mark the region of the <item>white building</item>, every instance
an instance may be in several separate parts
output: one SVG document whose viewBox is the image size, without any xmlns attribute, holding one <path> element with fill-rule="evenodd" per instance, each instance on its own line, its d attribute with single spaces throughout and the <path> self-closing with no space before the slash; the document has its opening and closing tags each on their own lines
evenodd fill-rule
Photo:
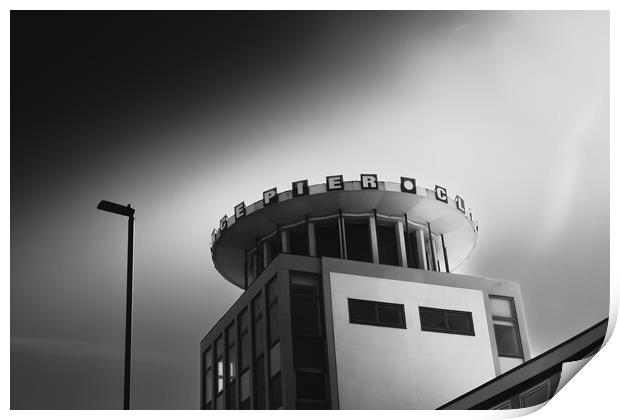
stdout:
<svg viewBox="0 0 620 420">
<path fill-rule="evenodd" d="M 380 182 L 374 174 L 363 174 L 359 181 L 345 182 L 341 176 L 326 177 L 326 184 L 308 186 L 307 180 L 292 183 L 292 190 L 278 194 L 275 188 L 264 192 L 263 199 L 247 207 L 243 202 L 234 208 L 235 215 L 221 220 L 219 229 L 213 233 L 212 255 L 216 268 L 228 280 L 245 291 L 201 342 L 201 409 L 313 408 L 318 409 L 434 409 L 530 359 L 530 354 L 519 284 L 512 282 L 450 273 L 473 252 L 479 232 L 461 197 L 449 198 L 445 189 L 438 186 L 433 190 L 417 187 L 414 179 L 402 178 L 400 183 Z"/>
</svg>

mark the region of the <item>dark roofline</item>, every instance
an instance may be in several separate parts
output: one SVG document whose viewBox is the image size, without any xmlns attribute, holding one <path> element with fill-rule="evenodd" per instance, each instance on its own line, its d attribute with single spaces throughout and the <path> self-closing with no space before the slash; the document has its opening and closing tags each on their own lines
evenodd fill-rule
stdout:
<svg viewBox="0 0 620 420">
<path fill-rule="evenodd" d="M 608 317 L 589 328 L 538 356 L 462 395 L 438 408 L 439 409 L 475 409 L 485 402 L 496 397 L 516 393 L 519 388 L 527 386 L 531 379 L 539 377 L 542 373 L 556 371 L 561 368 L 561 364 L 565 362 L 580 360 L 603 344 L 608 322 Z"/>
</svg>

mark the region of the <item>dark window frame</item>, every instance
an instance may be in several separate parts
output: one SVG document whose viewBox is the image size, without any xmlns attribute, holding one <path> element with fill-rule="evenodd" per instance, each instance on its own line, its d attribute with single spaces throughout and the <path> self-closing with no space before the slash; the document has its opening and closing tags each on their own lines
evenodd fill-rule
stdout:
<svg viewBox="0 0 620 420">
<path fill-rule="evenodd" d="M 422 331 L 452 334 L 470 336 L 475 336 L 475 328 L 474 326 L 472 312 L 428 307 L 419 306 L 420 324 Z M 445 328 L 436 328 L 423 325 L 422 320 L 422 312 L 428 312 L 443 313 Z M 448 318 L 450 314 L 455 315 L 465 315 L 469 318 L 469 323 L 471 327 L 471 331 L 451 329 L 449 323 Z"/>
<path fill-rule="evenodd" d="M 489 299 L 501 299 L 506 300 L 509 302 L 512 315 L 511 317 L 507 317 L 499 316 L 492 315 L 492 320 L 495 321 L 512 322 L 515 332 L 517 340 L 518 350 L 519 350 L 518 354 L 500 353 L 499 345 L 497 348 L 498 353 L 498 357 L 504 357 L 513 358 L 524 359 L 523 343 L 521 337 L 518 319 L 517 317 L 515 301 L 513 297 L 507 296 L 495 295 L 489 294 Z M 495 323 L 492 324 L 495 330 Z M 497 344 L 497 337 L 496 339 L 496 346 Z M 503 325 L 502 323 L 497 325 Z"/>
<path fill-rule="evenodd" d="M 387 327 L 401 329 L 407 329 L 404 304 L 385 302 L 373 301 L 361 299 L 348 298 L 348 302 L 349 322 L 353 324 L 367 325 L 383 327 Z M 357 303 L 372 304 L 374 311 L 374 319 L 356 319 L 351 316 L 351 303 Z M 400 317 L 402 322 L 398 323 L 393 323 L 379 320 L 379 309 L 382 308 L 399 309 Z"/>
</svg>

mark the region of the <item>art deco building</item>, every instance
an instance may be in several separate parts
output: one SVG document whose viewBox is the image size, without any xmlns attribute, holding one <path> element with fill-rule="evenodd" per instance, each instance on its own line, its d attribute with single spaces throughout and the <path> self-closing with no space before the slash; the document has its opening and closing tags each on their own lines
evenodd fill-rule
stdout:
<svg viewBox="0 0 620 420">
<path fill-rule="evenodd" d="M 475 248 L 479 230 L 461 197 L 449 198 L 445 189 L 438 186 L 433 190 L 417 187 L 414 179 L 402 178 L 400 183 L 378 181 L 376 175 L 366 174 L 357 181 L 344 181 L 341 176 L 326 177 L 326 183 L 309 186 L 306 180 L 292 183 L 292 190 L 277 194 L 275 189 L 264 192 L 262 200 L 250 205 L 238 204 L 232 217 L 222 219 L 212 238 L 212 256 L 215 266 L 224 278 L 245 291 L 201 341 L 201 409 L 435 409 L 529 360 L 530 354 L 519 285 L 514 282 L 454 273 Z"/>
</svg>

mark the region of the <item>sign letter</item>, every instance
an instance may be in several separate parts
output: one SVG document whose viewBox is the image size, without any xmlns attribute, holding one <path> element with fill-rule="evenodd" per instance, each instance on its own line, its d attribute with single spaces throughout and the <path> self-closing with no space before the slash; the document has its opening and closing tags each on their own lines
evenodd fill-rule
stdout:
<svg viewBox="0 0 620 420">
<path fill-rule="evenodd" d="M 297 197 L 310 194 L 309 193 L 308 181 L 307 179 L 305 180 L 297 181 L 292 183 L 292 187 L 293 197 Z"/>
<path fill-rule="evenodd" d="M 463 199 L 457 195 L 455 198 L 456 204 L 457 209 L 464 213 L 466 212 L 465 205 L 465 203 Z"/>
<path fill-rule="evenodd" d="M 263 192 L 263 202 L 264 206 L 267 206 L 271 204 L 279 202 L 278 201 L 278 199 L 277 188 L 273 188 Z"/>
<path fill-rule="evenodd" d="M 435 195 L 436 199 L 445 203 L 447 203 L 448 202 L 447 191 L 446 189 L 440 186 L 436 185 L 435 190 Z"/>
<path fill-rule="evenodd" d="M 235 219 L 237 220 L 244 216 L 245 216 L 245 205 L 243 201 L 236 206 L 234 208 L 235 215 Z"/>
<path fill-rule="evenodd" d="M 336 176 L 330 176 L 326 177 L 327 191 L 342 190 L 344 190 L 344 184 L 343 177 L 342 175 L 338 175 Z"/>
<path fill-rule="evenodd" d="M 361 188 L 364 189 L 378 189 L 378 187 L 377 174 L 361 174 Z"/>
<path fill-rule="evenodd" d="M 220 221 L 220 231 L 222 231 L 227 228 L 227 217 L 225 214 Z"/>
</svg>

